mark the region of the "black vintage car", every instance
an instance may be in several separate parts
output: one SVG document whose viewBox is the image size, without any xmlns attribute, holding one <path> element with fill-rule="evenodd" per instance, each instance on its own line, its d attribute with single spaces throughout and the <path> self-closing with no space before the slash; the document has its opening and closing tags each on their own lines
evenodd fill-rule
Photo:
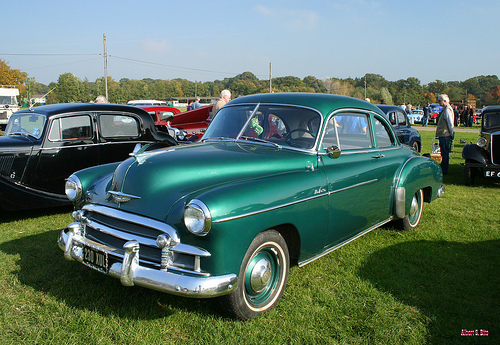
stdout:
<svg viewBox="0 0 500 345">
<path fill-rule="evenodd" d="M 464 165 L 465 185 L 474 185 L 475 175 L 482 175 L 487 178 L 500 178 L 500 106 L 488 106 L 482 110 L 481 132 L 476 144 L 470 143 L 465 145 L 462 152 L 462 156 L 466 162 L 460 164 Z"/>
<path fill-rule="evenodd" d="M 398 137 L 399 141 L 403 144 L 413 147 L 417 152 L 420 152 L 422 147 L 421 142 L 421 137 L 419 133 L 416 129 L 412 128 L 406 113 L 402 108 L 397 106 L 391 105 L 376 105 L 386 114 L 386 118 L 390 121 L 394 128 Z"/>
<path fill-rule="evenodd" d="M 157 132 L 150 115 L 145 111 L 136 107 L 110 104 L 99 104 L 59 104 L 43 106 L 18 111 L 11 116 L 7 125 L 4 136 L 0 136 L 0 207 L 4 210 L 15 210 L 59 206 L 70 204 L 65 194 L 65 179 L 74 172 L 85 168 L 125 160 L 140 145 L 155 143 L 150 148 L 176 145 L 175 140 L 166 133 Z"/>
</svg>

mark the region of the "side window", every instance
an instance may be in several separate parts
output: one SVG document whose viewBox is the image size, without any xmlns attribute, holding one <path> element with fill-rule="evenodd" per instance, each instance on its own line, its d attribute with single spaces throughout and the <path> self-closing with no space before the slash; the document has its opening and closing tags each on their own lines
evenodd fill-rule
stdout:
<svg viewBox="0 0 500 345">
<path fill-rule="evenodd" d="M 390 134 L 390 132 L 386 126 L 376 118 L 375 119 L 374 123 L 375 127 L 375 134 L 378 146 L 379 147 L 389 147 L 394 145 L 393 137 Z"/>
<path fill-rule="evenodd" d="M 128 115 L 122 114 L 101 114 L 99 117 L 99 122 L 101 134 L 105 138 L 116 138 L 131 137 L 135 137 L 139 136 L 139 127 L 138 120 L 134 117 Z"/>
<path fill-rule="evenodd" d="M 340 150 L 356 150 L 369 148 L 373 148 L 373 145 L 368 124 L 369 122 L 367 116 L 364 114 L 348 114 L 342 113 L 331 118 L 327 124 L 323 142 L 323 147 L 327 147 L 333 145 L 340 145 Z"/>
<path fill-rule="evenodd" d="M 49 141 L 57 141 L 62 140 L 64 141 L 89 139 L 93 137 L 93 133 L 92 129 L 90 116 L 86 115 L 79 116 L 64 117 L 55 119 L 52 123 L 49 135 Z"/>
<path fill-rule="evenodd" d="M 392 125 L 396 125 L 397 123 L 397 113 L 395 112 L 389 112 L 388 114 L 389 120 Z"/>
<path fill-rule="evenodd" d="M 407 124 L 406 117 L 404 113 L 402 112 L 398 112 L 398 125 L 401 126 L 406 126 Z"/>
</svg>

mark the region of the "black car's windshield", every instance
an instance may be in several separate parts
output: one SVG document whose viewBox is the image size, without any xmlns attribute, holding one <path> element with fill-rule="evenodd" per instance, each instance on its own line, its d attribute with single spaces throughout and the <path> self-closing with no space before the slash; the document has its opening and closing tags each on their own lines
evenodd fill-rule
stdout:
<svg viewBox="0 0 500 345">
<path fill-rule="evenodd" d="M 280 145 L 305 149 L 310 149 L 314 147 L 321 122 L 321 118 L 319 114 L 313 110 L 290 106 L 276 105 L 252 104 L 254 105 L 247 105 L 225 106 L 219 111 L 203 137 L 202 140 L 249 140 L 255 142 L 260 142 L 264 141 Z"/>
<path fill-rule="evenodd" d="M 6 127 L 4 135 L 6 136 L 13 135 L 28 135 L 37 139 L 40 139 L 45 124 L 46 118 L 45 116 L 34 114 L 13 114 L 10 118 Z"/>
<path fill-rule="evenodd" d="M 498 112 L 487 112 L 483 113 L 483 120 L 482 118 L 483 124 L 483 129 L 489 129 L 496 128 L 500 127 L 500 112 L 496 111 Z"/>
</svg>

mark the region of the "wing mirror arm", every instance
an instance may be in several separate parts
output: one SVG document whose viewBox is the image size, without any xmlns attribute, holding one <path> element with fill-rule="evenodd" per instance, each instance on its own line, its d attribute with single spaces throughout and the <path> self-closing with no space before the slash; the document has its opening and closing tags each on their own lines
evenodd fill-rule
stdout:
<svg viewBox="0 0 500 345">
<path fill-rule="evenodd" d="M 329 157 L 336 159 L 340 156 L 341 152 L 341 148 L 336 145 L 332 145 L 328 147 L 327 146 L 326 150 Z"/>
</svg>

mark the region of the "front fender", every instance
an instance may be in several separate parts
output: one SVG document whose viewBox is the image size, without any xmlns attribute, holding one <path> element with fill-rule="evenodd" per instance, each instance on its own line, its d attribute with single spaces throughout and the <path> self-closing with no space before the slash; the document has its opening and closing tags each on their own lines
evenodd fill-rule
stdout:
<svg viewBox="0 0 500 345">
<path fill-rule="evenodd" d="M 238 272 L 242 260 L 250 244 L 257 234 L 264 230 L 285 225 L 298 231 L 300 237 L 305 241 L 300 244 L 300 248 L 308 252 L 320 252 L 324 245 L 324 232 L 316 229 L 326 229 L 328 225 L 328 196 L 325 176 L 322 171 L 315 171 L 303 170 L 269 176 L 221 186 L 190 197 L 187 203 L 192 199 L 197 199 L 203 202 L 210 211 L 212 218 L 212 229 L 206 236 L 200 237 L 194 235 L 188 240 L 190 244 L 199 246 L 207 250 L 213 255 L 205 260 L 209 271 L 219 274 L 223 272 Z M 232 260 L 222 260 L 223 256 Z M 307 236 L 300 235 L 307 231 Z M 175 213 L 179 213 L 180 209 L 176 209 Z"/>
<path fill-rule="evenodd" d="M 418 190 L 424 189 L 424 202 L 430 202 L 442 195 L 443 177 L 441 168 L 435 161 L 429 158 L 421 156 L 414 156 L 407 161 L 403 166 L 396 180 L 395 191 L 395 216 L 402 219 L 406 214 L 410 207 L 413 197 Z"/>
<path fill-rule="evenodd" d="M 488 165 L 488 158 L 486 152 L 476 144 L 469 143 L 464 146 L 462 153 L 462 157 L 467 161 L 471 161 L 486 165 L 487 163 Z"/>
</svg>

